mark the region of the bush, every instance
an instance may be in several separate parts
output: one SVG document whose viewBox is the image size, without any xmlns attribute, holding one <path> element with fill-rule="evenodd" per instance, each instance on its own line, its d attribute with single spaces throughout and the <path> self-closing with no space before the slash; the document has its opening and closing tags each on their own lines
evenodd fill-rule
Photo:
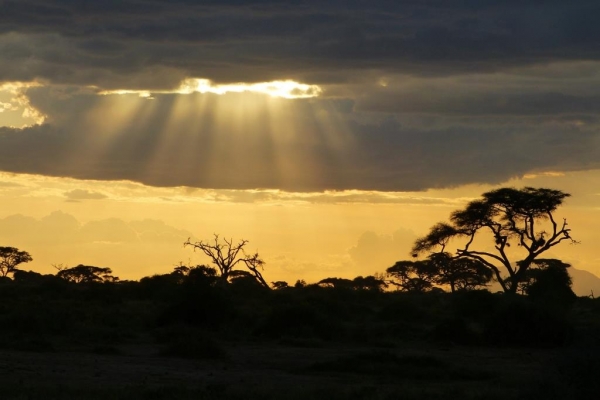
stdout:
<svg viewBox="0 0 600 400">
<path fill-rule="evenodd" d="M 215 340 L 207 333 L 199 330 L 194 330 L 183 327 L 178 327 L 177 329 L 173 329 L 161 332 L 158 339 L 162 342 L 163 347 L 159 353 L 164 356 L 192 359 L 224 359 L 228 357 L 226 350 Z"/>
<path fill-rule="evenodd" d="M 317 308 L 306 304 L 301 304 L 297 305 L 288 305 L 278 306 L 274 308 L 264 321 L 257 329 L 256 334 L 270 338 L 283 337 L 292 338 L 296 337 L 307 338 L 318 338 L 328 340 L 335 336 L 340 334 L 340 327 L 320 313 Z"/>
<path fill-rule="evenodd" d="M 432 336 L 435 341 L 446 343 L 464 345 L 477 345 L 482 343 L 482 329 L 475 323 L 459 317 L 445 319 L 436 325 L 433 330 Z"/>
<path fill-rule="evenodd" d="M 213 287 L 207 287 L 196 290 L 192 287 L 187 288 L 183 287 L 179 295 L 173 303 L 169 304 L 159 316 L 157 322 L 159 326 L 182 323 L 191 326 L 202 327 L 206 329 L 217 329 L 235 316 L 236 310 L 233 303 L 228 295 L 223 290 Z"/>
<path fill-rule="evenodd" d="M 554 309 L 520 296 L 510 296 L 504 295 L 497 307 L 489 316 L 484 329 L 485 340 L 490 344 L 495 345 L 536 347 L 553 347 L 564 346 L 572 340 L 573 334 L 573 328 L 567 318 L 566 314 L 560 310 Z"/>
</svg>

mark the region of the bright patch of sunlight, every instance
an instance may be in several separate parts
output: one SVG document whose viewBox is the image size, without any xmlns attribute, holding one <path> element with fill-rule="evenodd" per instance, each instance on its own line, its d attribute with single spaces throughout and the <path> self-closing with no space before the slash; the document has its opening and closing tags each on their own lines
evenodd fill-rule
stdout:
<svg viewBox="0 0 600 400">
<path fill-rule="evenodd" d="M 223 85 L 213 85 L 211 81 L 206 79 L 188 79 L 183 82 L 178 90 L 179 93 L 190 93 L 197 92 L 204 93 L 225 94 L 229 92 L 239 93 L 244 92 L 251 92 L 267 94 L 273 97 L 279 97 L 291 99 L 296 98 L 308 98 L 318 96 L 322 91 L 319 86 L 299 83 L 291 80 L 255 83 L 251 84 L 243 83 L 239 83 Z"/>
<path fill-rule="evenodd" d="M 0 85 L 0 127 L 4 126 L 16 128 L 22 128 L 38 124 L 42 124 L 45 120 L 46 116 L 33 107 L 30 103 L 29 99 L 26 94 L 28 88 L 42 86 L 36 82 L 5 82 Z"/>
<path fill-rule="evenodd" d="M 215 84 L 207 79 L 191 78 L 183 81 L 178 88 L 172 91 L 156 91 L 152 92 L 145 90 L 106 90 L 98 93 L 102 95 L 119 94 L 137 94 L 141 97 L 148 98 L 152 98 L 152 93 L 176 93 L 180 94 L 205 93 L 211 93 L 221 95 L 228 93 L 241 93 L 246 92 L 266 94 L 272 97 L 276 97 L 289 99 L 318 97 L 322 92 L 322 89 L 317 85 L 304 84 L 290 80 L 254 83 Z"/>
<path fill-rule="evenodd" d="M 98 94 L 103 95 L 107 95 L 116 94 L 120 95 L 135 94 L 142 98 L 148 98 L 152 99 L 152 96 L 150 92 L 145 90 L 112 90 L 108 91 L 102 91 Z M 162 92 L 160 93 L 164 93 L 166 92 Z"/>
</svg>

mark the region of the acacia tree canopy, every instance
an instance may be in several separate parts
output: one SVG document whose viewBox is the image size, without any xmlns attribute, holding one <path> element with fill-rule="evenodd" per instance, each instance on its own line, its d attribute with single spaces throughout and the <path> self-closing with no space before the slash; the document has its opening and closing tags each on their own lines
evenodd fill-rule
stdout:
<svg viewBox="0 0 600 400">
<path fill-rule="evenodd" d="M 439 223 L 432 227 L 429 233 L 415 242 L 412 252 L 414 257 L 424 253 L 444 252 L 451 239 L 462 239 L 463 246 L 457 249 L 455 258 L 466 258 L 479 261 L 492 271 L 505 292 L 516 292 L 518 285 L 525 277 L 526 272 L 537 257 L 546 251 L 564 241 L 577 243 L 571 236 L 566 219 L 561 222 L 557 221 L 553 214 L 556 210 L 570 194 L 558 190 L 526 187 L 522 189 L 503 188 L 484 193 L 481 198 L 470 202 L 464 209 L 453 212 L 450 217 L 450 223 Z M 494 243 L 493 251 L 474 248 L 474 239 L 487 234 Z M 512 244 L 516 245 L 522 254 L 513 261 L 509 258 L 508 249 Z M 502 273 L 507 273 L 508 277 L 504 278 Z"/>
<path fill-rule="evenodd" d="M 0 247 L 0 277 L 6 277 L 7 275 L 16 271 L 19 264 L 26 263 L 32 261 L 32 257 L 29 253 L 25 251 L 21 251 L 16 248 L 12 247 Z"/>
<path fill-rule="evenodd" d="M 413 261 L 409 260 L 399 261 L 386 270 L 388 277 L 393 279 L 389 282 L 404 291 L 417 291 L 421 292 L 431 290 L 437 285 L 450 288 L 452 292 L 459 290 L 471 290 L 481 286 L 485 286 L 492 279 L 492 271 L 482 263 L 476 260 L 464 258 L 454 258 L 448 252 L 432 253 L 426 260 Z"/>
<path fill-rule="evenodd" d="M 577 295 L 571 290 L 572 280 L 567 270 L 571 265 L 556 259 L 535 259 L 526 274 L 524 281 L 520 283 L 519 287 L 522 292 L 534 298 L 539 298 L 548 301 L 557 300 L 562 303 L 567 303 L 575 299 Z"/>
<path fill-rule="evenodd" d="M 88 266 L 81 264 L 71 268 L 58 268 L 57 278 L 58 277 L 72 283 L 101 283 L 116 282 L 120 279 L 112 275 L 112 269 L 104 267 Z"/>
<path fill-rule="evenodd" d="M 432 290 L 436 273 L 435 266 L 431 263 L 427 261 L 414 261 L 406 260 L 397 262 L 386 270 L 387 276 L 393 279 L 389 283 L 399 288 L 400 290 L 412 292 L 422 292 Z"/>
<path fill-rule="evenodd" d="M 472 290 L 487 285 L 493 277 L 493 272 L 484 264 L 478 260 L 467 258 L 453 258 L 452 255 L 446 252 L 430 254 L 427 261 L 433 265 L 435 271 L 434 282 L 439 285 L 449 286 L 452 292 L 459 290 Z"/>
</svg>

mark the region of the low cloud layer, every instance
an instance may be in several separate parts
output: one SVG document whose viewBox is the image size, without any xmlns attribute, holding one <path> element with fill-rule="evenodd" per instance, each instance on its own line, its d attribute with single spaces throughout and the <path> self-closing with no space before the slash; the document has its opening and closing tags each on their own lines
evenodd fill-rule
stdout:
<svg viewBox="0 0 600 400">
<path fill-rule="evenodd" d="M 81 263 L 114 268 L 117 274 L 124 278 L 138 278 L 145 273 L 152 274 L 161 271 L 168 271 L 179 261 L 185 261 L 184 256 L 190 251 L 184 252 L 182 244 L 191 234 L 187 231 L 172 227 L 159 220 L 147 220 L 127 221 L 117 218 L 97 220 L 82 223 L 71 215 L 58 210 L 41 218 L 37 218 L 16 214 L 0 219 L 0 241 L 30 252 L 34 260 L 32 268 L 38 272 L 53 273 L 52 264 L 62 264 L 66 266 L 73 266 Z M 28 269 L 28 265 L 24 265 L 23 269 Z"/>
<path fill-rule="evenodd" d="M 102 193 L 81 189 L 75 189 L 65 193 L 65 197 L 70 201 L 94 200 L 104 199 L 108 197 Z"/>
</svg>

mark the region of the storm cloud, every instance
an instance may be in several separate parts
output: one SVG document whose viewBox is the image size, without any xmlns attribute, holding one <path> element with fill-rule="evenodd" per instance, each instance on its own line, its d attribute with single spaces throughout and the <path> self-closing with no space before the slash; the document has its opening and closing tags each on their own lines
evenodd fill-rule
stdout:
<svg viewBox="0 0 600 400">
<path fill-rule="evenodd" d="M 595 123 L 576 121 L 569 117 L 559 118 L 490 116 L 477 121 L 436 117 L 413 120 L 390 114 L 367 116 L 358 112 L 348 112 L 332 100 L 279 100 L 287 102 L 272 115 L 265 112 L 246 114 L 236 108 L 236 101 L 213 94 L 157 95 L 151 100 L 132 95 L 103 97 L 90 94 L 78 94 L 61 99 L 48 88 L 36 88 L 31 94 L 32 103 L 48 116 L 49 123 L 22 129 L 0 128 L 0 168 L 5 171 L 102 180 L 131 180 L 157 186 L 184 186 L 223 189 L 271 188 L 292 191 L 312 191 L 353 189 L 397 191 L 413 191 L 436 187 L 450 187 L 470 183 L 498 183 L 533 171 L 574 170 L 600 167 L 600 134 Z M 130 104 L 133 116 L 112 125 L 106 110 L 123 106 L 124 102 Z M 193 108 L 187 113 L 180 111 L 176 122 L 171 119 L 175 102 L 208 103 L 203 112 Z M 265 95 L 256 95 L 252 103 L 265 101 Z"/>
<path fill-rule="evenodd" d="M 267 1 L 148 1 L 134 0 L 93 2 L 18 0 L 0 4 L 0 82 L 38 82 L 18 93 L 29 107 L 47 118 L 43 124 L 20 128 L 0 127 L 0 170 L 85 179 L 130 180 L 157 186 L 184 186 L 220 189 L 281 189 L 289 191 L 359 190 L 412 191 L 474 183 L 500 183 L 532 172 L 600 169 L 600 26 L 594 17 L 600 14 L 598 1 L 546 2 L 413 0 L 353 2 L 330 0 L 295 2 Z M 257 93 L 176 93 L 172 91 L 188 78 L 203 78 L 218 83 L 251 83 L 290 79 L 322 87 L 320 98 L 284 100 Z M 134 93 L 102 95 L 104 90 L 146 91 L 147 99 Z M 90 199 L 85 192 L 66 196 Z"/>
<path fill-rule="evenodd" d="M 14 0 L 0 4 L 0 78 L 10 80 L 46 79 L 56 83 L 94 84 L 103 87 L 172 87 L 184 76 L 196 76 L 221 81 L 265 81 L 288 78 L 323 84 L 352 80 L 366 70 L 425 75 L 442 75 L 500 70 L 509 67 L 554 61 L 597 60 L 600 55 L 600 27 L 594 17 L 600 13 L 600 5 L 592 0 L 529 2 L 505 1 L 457 1 L 435 0 L 364 1 L 316 0 L 299 3 L 283 1 L 184 1 L 134 0 L 91 2 L 60 0 Z"/>
</svg>

